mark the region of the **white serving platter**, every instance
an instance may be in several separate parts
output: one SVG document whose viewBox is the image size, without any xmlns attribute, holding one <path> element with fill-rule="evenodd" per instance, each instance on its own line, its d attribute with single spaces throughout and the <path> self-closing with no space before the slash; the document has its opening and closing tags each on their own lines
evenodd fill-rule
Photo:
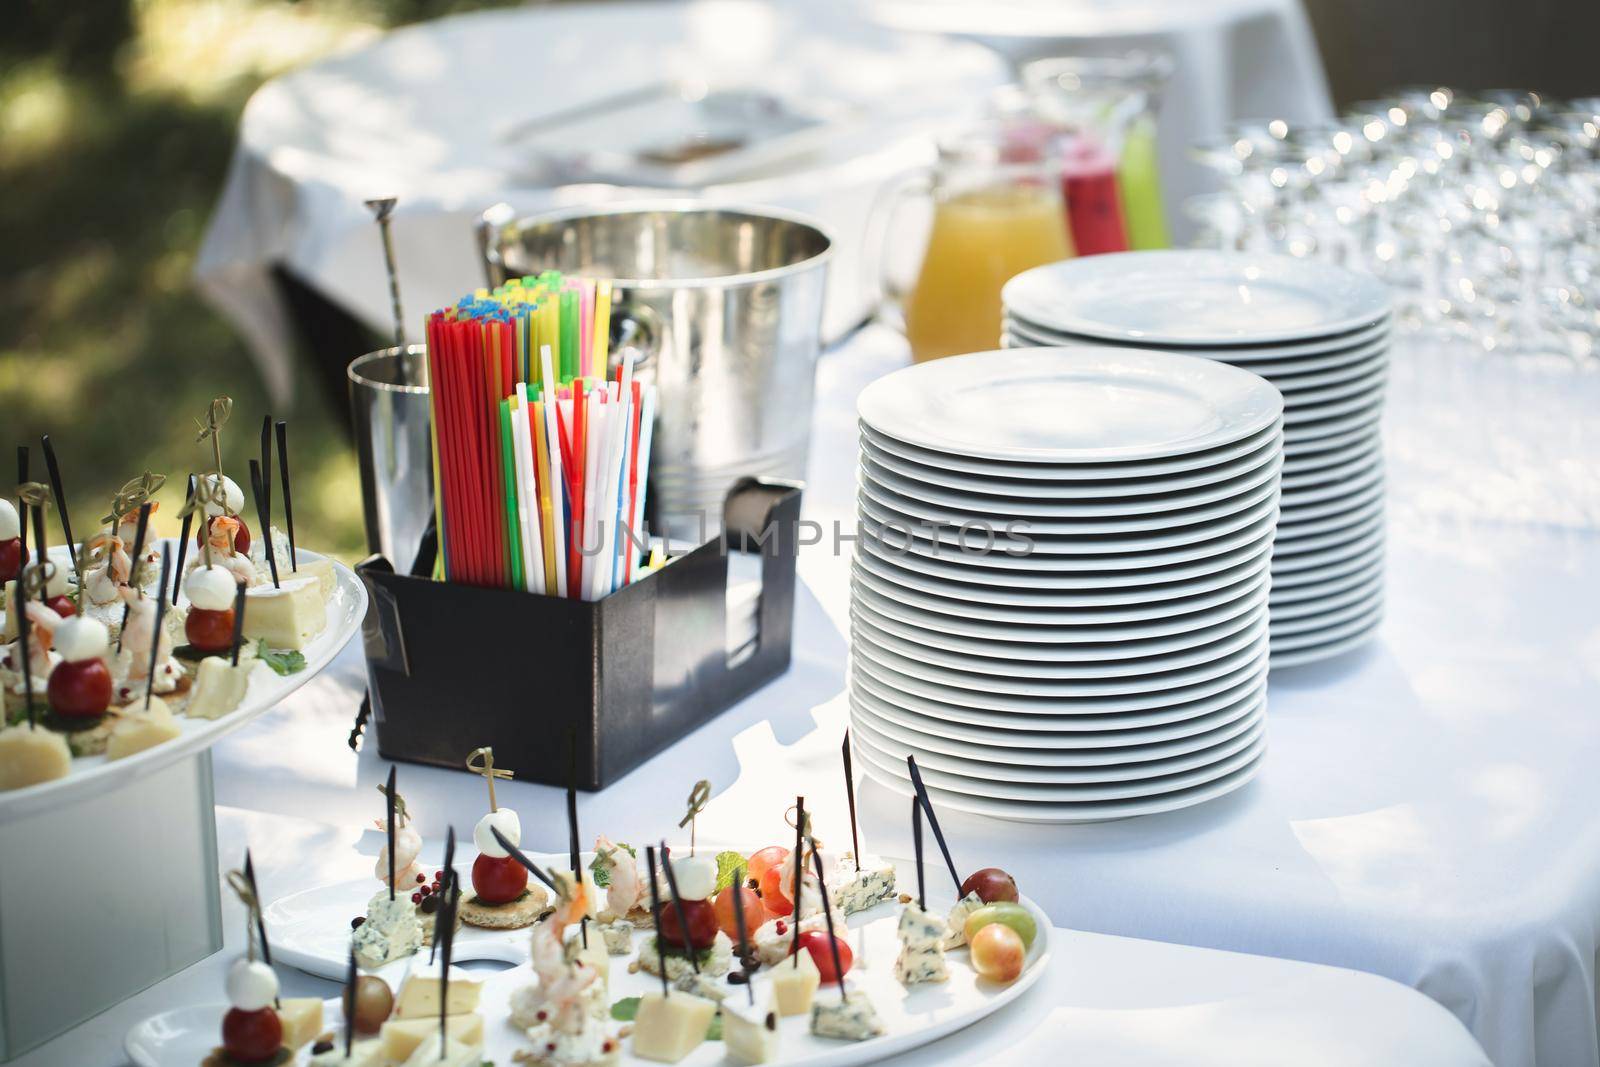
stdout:
<svg viewBox="0 0 1600 1067">
<path fill-rule="evenodd" d="M 246 696 L 237 709 L 215 720 L 193 719 L 179 715 L 180 737 L 122 759 L 108 762 L 104 756 L 74 758 L 69 776 L 21 789 L 0 792 L 0 822 L 21 818 L 109 791 L 137 780 L 204 749 L 268 711 L 315 676 L 342 650 L 360 628 L 368 600 L 363 584 L 348 567 L 334 561 L 335 589 L 328 601 L 326 627 L 303 651 L 305 668 L 283 677 L 259 663 L 250 674 Z M 296 553 L 313 561 L 323 557 L 302 547 Z M 65 548 L 57 546 L 61 564 L 69 564 Z"/>
<path fill-rule="evenodd" d="M 884 435 L 922 448 L 1002 461 L 1062 463 L 1154 459 L 1183 455 L 1236 443 L 1273 424 L 1283 413 L 1283 397 L 1262 378 L 1216 361 L 1157 352 L 1107 348 L 1038 348 L 971 354 L 914 365 L 874 381 L 859 396 L 860 420 Z"/>
<path fill-rule="evenodd" d="M 1279 366 L 1304 367 L 1309 360 L 1332 366 L 1341 361 L 1351 362 L 1360 357 L 1356 353 L 1388 343 L 1392 322 L 1385 320 L 1372 326 L 1336 335 L 1294 342 L 1239 345 L 1200 345 L 1160 344 L 1160 349 L 1239 363 L 1260 374 L 1271 375 Z M 1150 340 L 1098 338 L 1086 335 L 1055 331 L 1021 317 L 1009 308 L 1003 311 L 1002 329 L 1020 344 L 1012 347 L 1101 346 L 1107 345 L 1140 348 L 1153 346 Z"/>
<path fill-rule="evenodd" d="M 1020 978 L 1003 986 L 981 978 L 969 965 L 965 948 L 949 953 L 950 981 L 906 990 L 893 976 L 892 962 L 900 946 L 896 934 L 900 905 L 889 901 L 847 919 L 855 962 L 846 979 L 849 992 L 870 997 L 889 1033 L 863 1042 L 846 1042 L 811 1036 L 808 1017 L 782 1018 L 782 1054 L 774 1063 L 791 1067 L 845 1067 L 873 1062 L 928 1043 L 978 1021 L 1015 1000 L 1043 976 L 1050 962 L 1050 920 L 1025 896 L 1021 901 L 1032 913 L 1039 931 Z M 215 1004 L 175 1009 L 145 1020 L 129 1030 L 124 1046 L 135 1067 L 194 1067 L 218 1044 L 220 1021 L 226 1009 L 219 996 Z M 485 1018 L 484 1060 L 509 1065 L 515 1052 L 530 1046 L 508 1019 L 511 993 L 535 979 L 525 964 L 484 977 L 479 1009 Z M 628 956 L 611 958 L 609 998 L 613 1001 L 660 989 L 658 977 L 645 972 L 628 974 Z M 688 1067 L 710 1067 L 728 1062 L 721 1042 L 709 1040 L 680 1062 Z M 336 922 L 357 883 L 343 883 L 307 892 L 328 897 L 326 916 Z M 348 956 L 348 920 L 333 932 L 341 962 L 311 972 L 342 979 Z M 947 912 L 955 897 L 942 887 L 929 893 L 929 909 Z M 274 904 L 267 917 L 279 963 L 286 963 L 284 932 L 273 925 Z M 337 1030 L 342 1015 L 338 997 L 325 1002 L 325 1028 Z M 898 878 L 901 887 L 915 886 L 915 875 L 908 863 L 900 862 Z M 926 871 L 929 884 L 944 886 L 936 855 Z M 621 1064 L 647 1064 L 632 1054 L 631 1041 L 623 1039 Z M 403 967 L 428 969 L 426 949 Z M 303 917 L 313 909 L 306 894 L 298 894 L 297 910 Z M 537 862 L 566 866 L 566 856 L 533 856 Z M 817 997 L 839 996 L 837 986 L 823 986 Z M 291 1063 L 306 1064 L 310 1056 L 304 1049 Z M 462 955 L 463 941 L 457 940 L 457 959 L 482 958 Z M 635 933 L 635 948 L 652 933 Z M 527 941 L 529 930 L 514 932 L 519 940 Z M 756 989 L 759 997 L 764 983 L 758 971 Z M 375 879 L 365 882 L 366 889 L 379 885 Z M 730 995 L 745 996 L 737 986 Z"/>
</svg>

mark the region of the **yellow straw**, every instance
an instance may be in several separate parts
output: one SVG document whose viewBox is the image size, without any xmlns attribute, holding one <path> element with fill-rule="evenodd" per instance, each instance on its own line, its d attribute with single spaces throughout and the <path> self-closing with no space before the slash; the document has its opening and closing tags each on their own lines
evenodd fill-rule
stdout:
<svg viewBox="0 0 1600 1067">
<path fill-rule="evenodd" d="M 599 368 L 599 376 L 604 377 L 608 358 L 609 336 L 609 315 L 611 299 L 611 281 L 603 280 L 598 283 L 594 307 L 593 342 L 594 365 Z"/>
</svg>

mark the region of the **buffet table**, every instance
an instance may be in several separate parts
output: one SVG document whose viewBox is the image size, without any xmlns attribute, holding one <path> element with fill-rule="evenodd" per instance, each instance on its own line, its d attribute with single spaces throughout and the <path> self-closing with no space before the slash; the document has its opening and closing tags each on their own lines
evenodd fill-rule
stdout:
<svg viewBox="0 0 1600 1067">
<path fill-rule="evenodd" d="M 1269 756 L 1257 781 L 1225 799 L 1173 814 L 1080 827 L 1033 827 L 945 814 L 957 866 L 1003 865 L 1061 927 L 1329 964 L 1383 976 L 1422 991 L 1467 1026 L 1497 1065 L 1596 1063 L 1594 973 L 1600 915 L 1600 797 L 1591 756 L 1600 740 L 1600 657 L 1591 607 L 1600 592 L 1600 562 L 1584 464 L 1553 470 L 1541 426 L 1559 426 L 1564 440 L 1592 440 L 1595 383 L 1580 374 L 1498 376 L 1493 364 L 1462 370 L 1465 354 L 1401 343 L 1388 422 L 1391 500 L 1389 620 L 1369 649 L 1272 678 Z M 1297 964 L 1067 933 L 1055 975 L 1012 1011 L 920 1055 L 916 1062 L 979 1062 L 1013 1042 L 1113 1062 L 1482 1062 L 1448 1016 L 1390 982 Z M 711 780 L 716 794 L 699 823 L 701 840 L 745 843 L 770 836 L 774 815 L 804 791 L 823 841 L 849 835 L 836 754 L 848 714 L 843 698 L 848 560 L 827 537 L 802 552 L 794 663 L 787 675 L 606 791 L 579 801 L 585 830 L 633 839 L 659 829 L 659 796 L 681 796 L 697 777 Z M 215 749 L 220 853 L 228 864 L 253 847 L 268 899 L 311 883 L 367 873 L 379 843 L 374 788 L 388 771 L 371 744 L 356 758 L 344 745 L 363 679 L 355 646 L 289 702 Z M 907 357 L 899 339 L 874 328 L 822 360 L 807 509 L 824 526 L 851 518 L 856 392 Z M 217 996 L 218 956 L 19 1061 L 31 1065 L 110 1062 L 126 1025 L 162 1007 Z M 481 811 L 482 783 L 467 775 L 404 765 L 400 782 L 427 845 L 436 850 L 446 825 L 469 826 Z M 525 847 L 557 851 L 566 845 L 558 790 L 509 782 L 501 797 L 524 814 Z M 859 789 L 864 847 L 890 855 L 909 855 L 903 799 L 868 781 Z M 1486 423 L 1525 419 L 1524 449 L 1483 452 Z"/>
</svg>

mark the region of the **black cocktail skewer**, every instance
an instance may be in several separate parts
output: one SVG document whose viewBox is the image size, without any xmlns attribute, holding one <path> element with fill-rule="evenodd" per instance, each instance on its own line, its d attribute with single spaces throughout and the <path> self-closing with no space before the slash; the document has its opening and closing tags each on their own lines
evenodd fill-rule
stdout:
<svg viewBox="0 0 1600 1067">
<path fill-rule="evenodd" d="M 290 573 L 298 572 L 297 549 L 292 504 L 290 473 L 287 444 L 287 422 L 280 419 L 275 423 L 276 439 L 284 518 L 290 551 Z"/>
<path fill-rule="evenodd" d="M 671 859 L 668 857 L 663 860 L 663 871 L 666 877 L 672 905 L 679 921 L 681 935 L 684 939 L 684 947 L 689 957 L 695 975 L 700 974 L 700 966 L 697 952 L 690 937 L 686 911 L 679 894 Z M 667 970 L 664 942 L 658 923 L 657 928 L 658 956 L 663 973 Z M 662 841 L 662 854 L 666 857 L 666 847 Z"/>
<path fill-rule="evenodd" d="M 958 898 L 961 894 L 961 880 L 954 865 L 946 840 L 934 811 L 914 756 L 908 754 L 907 759 L 910 775 L 917 795 L 956 888 Z"/>
<path fill-rule="evenodd" d="M 671 987 L 667 975 L 666 957 L 664 947 L 664 942 L 660 934 L 662 909 L 656 872 L 657 862 L 656 850 L 654 846 L 646 846 L 646 853 L 653 925 L 657 931 L 656 940 L 663 999 L 669 999 Z"/>
</svg>

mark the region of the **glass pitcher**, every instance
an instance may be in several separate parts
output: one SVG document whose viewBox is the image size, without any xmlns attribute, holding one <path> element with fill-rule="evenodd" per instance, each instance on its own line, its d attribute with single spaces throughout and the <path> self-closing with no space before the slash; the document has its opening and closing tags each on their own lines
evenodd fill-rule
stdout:
<svg viewBox="0 0 1600 1067">
<path fill-rule="evenodd" d="M 941 141 L 934 166 L 894 190 L 894 200 L 876 214 L 887 228 L 898 205 L 908 194 L 927 199 L 932 210 L 928 241 L 914 283 L 899 299 L 903 309 L 905 331 L 915 362 L 998 347 L 1001 327 L 1001 287 L 1021 271 L 1073 256 L 1062 196 L 1060 164 L 1051 151 L 1051 132 L 1035 124 L 996 121 L 977 124 Z"/>
<path fill-rule="evenodd" d="M 1167 247 L 1170 243 L 1161 195 L 1155 121 L 1163 90 L 1174 66 L 1165 54 L 1134 52 L 1122 56 L 1049 58 L 1027 63 L 1021 72 L 1033 113 L 1059 131 L 1068 220 L 1079 255 Z"/>
</svg>

